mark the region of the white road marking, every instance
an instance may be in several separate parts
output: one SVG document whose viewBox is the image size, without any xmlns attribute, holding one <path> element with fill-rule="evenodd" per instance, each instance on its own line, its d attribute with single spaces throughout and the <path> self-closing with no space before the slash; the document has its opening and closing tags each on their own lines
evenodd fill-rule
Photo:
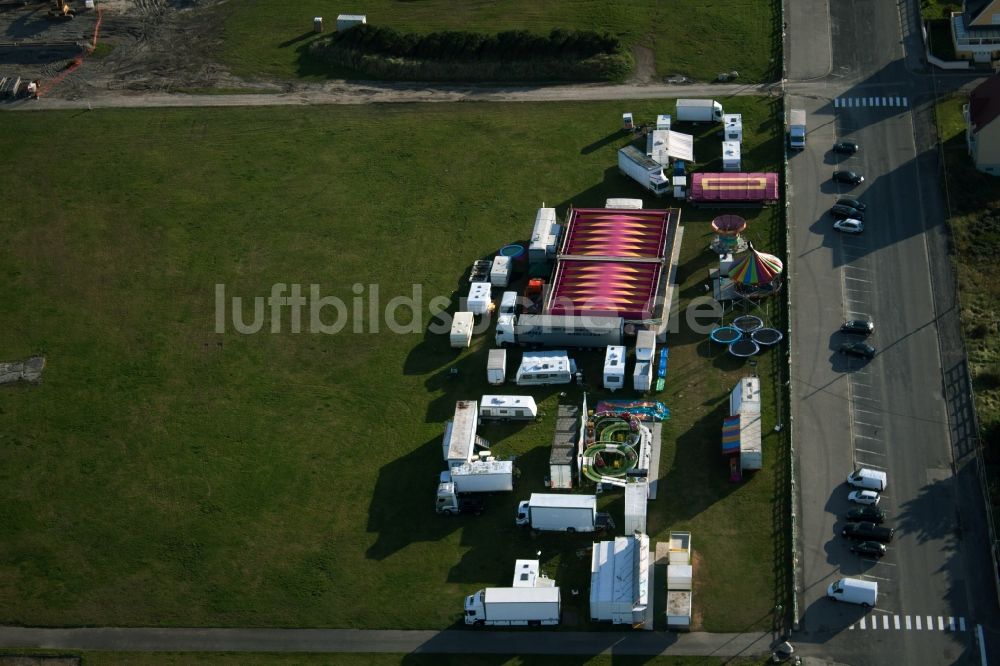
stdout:
<svg viewBox="0 0 1000 666">
<path fill-rule="evenodd" d="M 848 280 L 858 281 L 859 282 L 870 283 L 871 281 L 867 279 L 859 278 L 848 276 L 845 275 L 845 279 Z"/>
<path fill-rule="evenodd" d="M 906 97 L 902 97 L 902 106 L 906 107 L 907 105 L 908 107 L 908 102 Z"/>
<path fill-rule="evenodd" d="M 911 618 L 909 615 L 905 616 L 905 629 L 907 630 L 911 630 Z"/>
<path fill-rule="evenodd" d="M 881 428 L 882 426 L 883 425 L 869 423 L 857 420 L 855 420 L 855 424 L 865 426 L 876 428 Z"/>
<path fill-rule="evenodd" d="M 960 631 L 965 632 L 966 630 L 966 624 L 964 616 L 959 618 L 959 623 Z"/>
<path fill-rule="evenodd" d="M 884 441 L 880 438 L 872 437 L 863 435 L 855 434 L 855 438 L 863 439 L 871 441 L 879 442 Z"/>
<path fill-rule="evenodd" d="M 858 624 L 860 629 L 865 629 L 866 627 L 866 618 L 862 617 L 859 622 Z"/>
<path fill-rule="evenodd" d="M 884 615 L 882 616 L 883 624 L 883 629 L 889 630 L 889 619 L 888 615 Z"/>
<path fill-rule="evenodd" d="M 938 630 L 943 632 L 944 628 L 944 621 L 942 616 L 938 616 Z"/>
<path fill-rule="evenodd" d="M 926 616 L 926 622 L 927 630 L 933 630 L 933 625 L 934 627 L 932 616 Z"/>
<path fill-rule="evenodd" d="M 856 412 L 871 414 L 879 416 L 881 416 L 881 412 L 875 412 L 867 410 L 859 409 L 855 409 Z"/>
<path fill-rule="evenodd" d="M 869 574 L 863 574 L 862 577 L 866 579 L 873 579 L 883 581 L 890 581 L 891 579 L 887 577 L 882 577 Z"/>
<path fill-rule="evenodd" d="M 873 455 L 884 456 L 887 454 L 868 450 L 860 449 L 856 449 L 856 452 L 861 453 L 862 453 Z"/>
<path fill-rule="evenodd" d="M 917 630 L 922 630 L 922 623 L 921 616 L 917 615 L 919 616 L 915 616 L 916 631 Z"/>
<path fill-rule="evenodd" d="M 957 629 L 956 628 L 955 618 L 949 615 L 948 620 L 949 630 L 953 632 Z"/>
<path fill-rule="evenodd" d="M 900 618 L 898 615 L 894 615 L 894 628 L 897 630 L 901 629 L 900 628 Z"/>
<path fill-rule="evenodd" d="M 835 101 L 835 108 L 839 108 L 840 106 L 840 98 L 837 98 L 833 101 Z"/>
</svg>

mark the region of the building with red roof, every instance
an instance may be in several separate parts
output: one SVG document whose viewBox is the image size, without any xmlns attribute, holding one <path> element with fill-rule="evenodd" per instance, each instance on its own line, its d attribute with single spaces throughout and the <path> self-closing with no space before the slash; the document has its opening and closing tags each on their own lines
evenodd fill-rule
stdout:
<svg viewBox="0 0 1000 666">
<path fill-rule="evenodd" d="M 1000 174 L 1000 109 L 1000 75 L 994 75 L 975 88 L 970 95 L 969 102 L 963 109 L 966 122 L 966 136 L 969 153 L 973 160 L 977 169 L 989 174 Z"/>
</svg>

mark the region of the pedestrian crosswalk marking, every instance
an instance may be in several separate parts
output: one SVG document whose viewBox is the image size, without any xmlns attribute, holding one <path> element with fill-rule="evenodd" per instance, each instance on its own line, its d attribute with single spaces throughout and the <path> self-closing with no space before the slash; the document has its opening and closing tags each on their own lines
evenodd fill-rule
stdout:
<svg viewBox="0 0 1000 666">
<path fill-rule="evenodd" d="M 897 615 L 892 615 L 892 622 L 889 614 L 883 614 L 880 627 L 879 615 L 872 615 L 860 618 L 858 622 L 849 626 L 849 630 L 914 630 L 919 631 L 923 630 L 934 631 L 935 625 L 934 616 L 907 615 L 903 616 Z M 936 630 L 953 632 L 966 632 L 966 621 L 965 617 L 945 616 L 937 616 Z"/>
<path fill-rule="evenodd" d="M 834 99 L 834 104 L 835 108 L 885 107 L 889 108 L 894 107 L 908 107 L 908 98 L 897 96 L 877 97 L 838 97 Z"/>
</svg>

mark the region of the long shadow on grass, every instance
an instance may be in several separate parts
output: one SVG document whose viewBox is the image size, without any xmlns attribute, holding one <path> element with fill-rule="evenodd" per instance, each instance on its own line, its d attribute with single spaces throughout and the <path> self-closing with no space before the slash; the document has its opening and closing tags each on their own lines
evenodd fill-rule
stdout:
<svg viewBox="0 0 1000 666">
<path fill-rule="evenodd" d="M 415 542 L 437 541 L 477 519 L 475 516 L 439 516 L 434 510 L 434 505 L 439 473 L 442 468 L 442 441 L 440 436 L 431 439 L 408 454 L 384 465 L 379 472 L 369 506 L 367 531 L 377 533 L 377 541 L 367 550 L 366 557 L 380 561 Z"/>
<path fill-rule="evenodd" d="M 729 410 L 728 394 L 724 394 L 718 401 L 717 405 L 677 438 L 674 459 L 661 461 L 661 469 L 667 469 L 661 481 L 661 492 L 658 501 L 666 500 L 667 506 L 666 524 L 671 525 L 692 519 L 740 488 L 742 484 L 734 483 L 729 480 L 729 468 L 727 460 L 721 455 L 721 425 Z"/>
</svg>

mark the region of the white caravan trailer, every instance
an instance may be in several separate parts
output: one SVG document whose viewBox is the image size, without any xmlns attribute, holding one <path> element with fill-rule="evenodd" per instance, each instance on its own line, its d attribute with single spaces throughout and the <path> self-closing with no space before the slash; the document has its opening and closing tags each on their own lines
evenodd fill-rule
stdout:
<svg viewBox="0 0 1000 666">
<path fill-rule="evenodd" d="M 619 345 L 609 345 L 606 350 L 606 353 L 603 372 L 603 384 L 606 389 L 613 391 L 624 387 L 626 359 L 626 347 Z"/>
<path fill-rule="evenodd" d="M 483 395 L 480 402 L 479 415 L 481 419 L 526 420 L 534 420 L 537 416 L 537 408 L 534 398 L 530 396 L 496 395 Z"/>
<path fill-rule="evenodd" d="M 543 351 L 541 352 L 524 352 L 521 364 L 516 375 L 515 382 L 519 385 L 543 385 L 571 383 L 576 372 L 576 364 L 574 360 L 568 357 L 567 351 Z"/>
</svg>

